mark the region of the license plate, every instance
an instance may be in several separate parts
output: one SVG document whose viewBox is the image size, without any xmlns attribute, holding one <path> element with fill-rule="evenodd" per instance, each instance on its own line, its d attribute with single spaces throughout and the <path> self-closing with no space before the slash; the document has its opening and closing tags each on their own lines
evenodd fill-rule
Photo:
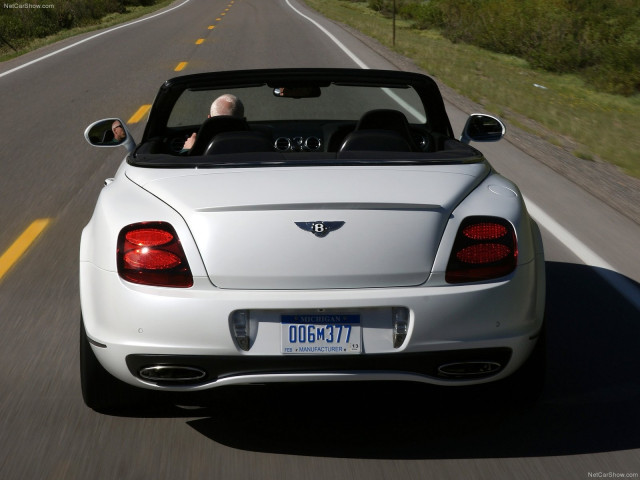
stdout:
<svg viewBox="0 0 640 480">
<path fill-rule="evenodd" d="M 361 335 L 360 314 L 338 314 L 314 313 L 312 314 L 301 314 L 281 315 L 281 322 L 282 354 L 356 354 L 361 352 Z"/>
</svg>

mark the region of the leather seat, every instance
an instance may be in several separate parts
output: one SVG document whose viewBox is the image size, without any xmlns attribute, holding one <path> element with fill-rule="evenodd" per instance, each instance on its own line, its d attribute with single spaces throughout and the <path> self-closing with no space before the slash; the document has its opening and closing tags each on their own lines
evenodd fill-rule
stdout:
<svg viewBox="0 0 640 480">
<path fill-rule="evenodd" d="M 347 136 L 339 151 L 352 151 L 356 150 L 363 151 L 419 151 L 411 132 L 406 116 L 402 112 L 391 109 L 377 109 L 366 112 L 359 120 L 354 131 Z"/>
<path fill-rule="evenodd" d="M 202 155 L 211 143 L 216 135 L 223 132 L 238 131 L 249 131 L 249 126 L 245 118 L 241 118 L 232 116 L 215 116 L 207 119 L 201 126 L 197 134 L 195 142 L 188 155 Z"/>
<path fill-rule="evenodd" d="M 204 153 L 206 155 L 242 153 L 259 152 L 266 152 L 273 151 L 272 139 L 262 132 L 250 131 L 235 131 L 233 132 L 223 132 L 216 135 L 210 143 Z"/>
<path fill-rule="evenodd" d="M 387 130 L 373 130 L 367 130 L 355 131 L 348 135 L 340 149 L 339 152 L 350 151 L 387 151 L 410 152 L 413 150 L 408 142 L 399 134 L 393 131 Z"/>
</svg>

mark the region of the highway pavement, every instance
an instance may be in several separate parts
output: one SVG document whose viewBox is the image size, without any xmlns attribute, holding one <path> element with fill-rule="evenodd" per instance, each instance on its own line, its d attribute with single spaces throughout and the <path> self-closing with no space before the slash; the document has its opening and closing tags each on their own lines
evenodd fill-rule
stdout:
<svg viewBox="0 0 640 480">
<path fill-rule="evenodd" d="M 640 254 L 640 226 L 627 216 L 542 163 L 511 134 L 501 143 L 479 146 L 497 170 L 518 183 L 533 214 L 542 228 L 547 260 L 549 348 L 547 382 L 540 401 L 536 405 L 516 406 L 507 395 L 478 398 L 467 391 L 444 394 L 417 385 L 319 385 L 245 388 L 219 392 L 211 406 L 127 416 L 101 415 L 85 407 L 80 394 L 78 352 L 80 310 L 78 294 L 78 249 L 81 230 L 87 222 L 105 178 L 112 177 L 125 153 L 123 149 L 95 149 L 83 141 L 86 125 L 100 118 L 121 117 L 138 139 L 143 132 L 146 112 L 163 80 L 177 75 L 223 69 L 290 67 L 416 68 L 308 9 L 296 0 L 179 0 L 155 14 L 121 26 L 71 38 L 0 65 L 0 224 L 0 453 L 0 479 L 393 479 L 542 479 L 638 478 L 640 474 Z M 471 103 L 452 95 L 446 105 L 456 132 L 460 132 Z"/>
</svg>

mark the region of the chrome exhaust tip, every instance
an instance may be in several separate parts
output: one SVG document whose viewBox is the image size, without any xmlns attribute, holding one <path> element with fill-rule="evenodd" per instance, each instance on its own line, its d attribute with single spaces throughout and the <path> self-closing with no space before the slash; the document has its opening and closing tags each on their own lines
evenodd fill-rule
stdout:
<svg viewBox="0 0 640 480">
<path fill-rule="evenodd" d="M 154 382 L 173 382 L 177 383 L 192 382 L 196 382 L 205 378 L 207 374 L 204 370 L 194 367 L 170 365 L 152 365 L 140 369 L 139 375 L 142 379 Z"/>
<path fill-rule="evenodd" d="M 468 378 L 475 378 L 492 375 L 498 372 L 502 369 L 502 365 L 500 363 L 492 361 L 469 361 L 467 362 L 456 362 L 442 365 L 438 367 L 438 373 L 442 376 L 461 379 Z"/>
</svg>

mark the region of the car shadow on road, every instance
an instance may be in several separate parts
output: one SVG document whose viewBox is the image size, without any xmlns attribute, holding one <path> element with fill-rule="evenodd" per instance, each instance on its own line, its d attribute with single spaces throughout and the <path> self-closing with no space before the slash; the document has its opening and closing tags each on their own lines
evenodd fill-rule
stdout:
<svg viewBox="0 0 640 480">
<path fill-rule="evenodd" d="M 571 455 L 640 448 L 640 312 L 612 288 L 594 268 L 550 261 L 547 265 L 548 291 L 548 340 L 546 384 L 538 403 L 515 405 L 511 393 L 492 389 L 440 389 L 416 384 L 380 383 L 285 385 L 228 390 L 216 399 L 217 403 L 199 412 L 190 412 L 203 417 L 187 421 L 188 425 L 213 441 L 237 449 L 261 452 L 325 457 L 407 459 L 443 459 Z"/>
</svg>

